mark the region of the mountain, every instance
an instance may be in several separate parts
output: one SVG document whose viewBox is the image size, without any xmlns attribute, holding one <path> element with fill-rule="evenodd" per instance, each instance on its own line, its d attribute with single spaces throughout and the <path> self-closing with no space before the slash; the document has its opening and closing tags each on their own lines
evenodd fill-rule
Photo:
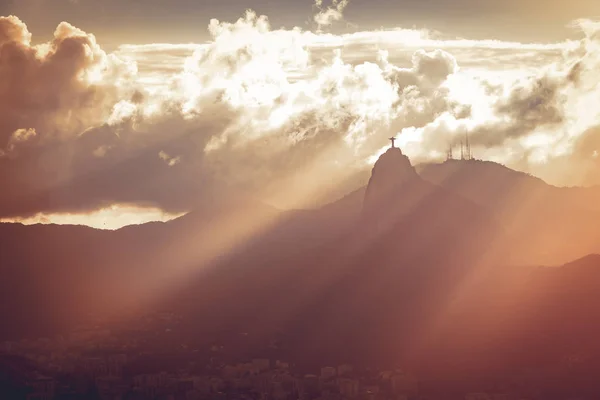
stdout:
<svg viewBox="0 0 600 400">
<path fill-rule="evenodd" d="M 191 278 L 199 278 L 210 271 L 215 265 L 234 262 L 225 260 L 241 254 L 245 264 L 260 264 L 266 259 L 273 261 L 305 252 L 347 229 L 353 216 L 339 210 L 303 210 L 281 211 L 246 196 L 239 195 L 207 193 L 199 201 L 195 210 L 179 218 L 165 223 L 157 222 L 125 227 L 115 231 L 98 230 L 84 226 L 0 224 L 0 319 L 9 322 L 0 328 L 0 338 L 14 338 L 32 332 L 49 333 L 74 325 L 91 315 L 106 317 L 126 313 L 130 314 L 159 301 Z"/>
<path fill-rule="evenodd" d="M 412 166 L 408 157 L 403 154 L 399 148 L 392 147 L 382 154 L 374 165 L 364 198 L 364 207 L 368 214 L 382 206 L 395 206 L 392 204 L 382 204 L 380 203 L 390 201 L 394 202 L 402 200 L 411 194 L 410 190 L 406 190 L 405 185 L 420 180 L 415 170 Z"/>
<path fill-rule="evenodd" d="M 224 200 L 207 198 L 198 210 L 169 223 L 153 223 L 128 227 L 115 231 L 105 231 L 79 226 L 0 224 L 0 272 L 4 278 L 0 282 L 0 315 L 13 323 L 3 325 L 0 336 L 9 337 L 37 330 L 44 332 L 67 325 L 88 315 L 105 314 L 135 306 L 146 297 L 152 295 L 154 288 L 177 277 L 186 266 L 208 263 L 229 245 L 234 246 L 245 232 L 241 225 L 250 226 L 256 218 L 268 219 L 278 214 L 277 210 L 246 199 L 230 198 L 228 205 Z M 246 209 L 242 216 L 233 207 Z M 214 233 L 221 226 L 226 232 Z"/>
<path fill-rule="evenodd" d="M 338 215 L 341 221 L 354 221 L 350 225 L 308 251 L 288 253 L 276 258 L 266 252 L 264 258 L 249 257 L 243 252 L 214 270 L 214 275 L 191 283 L 187 291 L 180 291 L 172 307 L 190 315 L 190 338 L 210 325 L 214 337 L 225 338 L 229 333 L 250 332 L 252 337 L 265 339 L 277 332 L 285 332 L 290 350 L 290 357 L 308 362 L 323 358 L 336 359 L 351 358 L 389 361 L 415 345 L 423 331 L 433 322 L 437 313 L 476 267 L 501 263 L 502 257 L 497 242 L 503 243 L 504 234 L 498 223 L 479 206 L 445 189 L 427 182 L 420 178 L 400 149 L 391 148 L 376 162 L 367 188 L 353 193 L 317 211 L 313 233 L 331 224 L 324 216 Z M 364 207 L 354 210 L 364 192 Z M 381 343 L 381 349 L 373 349 L 373 343 Z"/>
<path fill-rule="evenodd" d="M 563 263 L 589 253 L 600 252 L 600 225 L 593 223 L 600 218 L 600 191 L 596 188 L 561 188 L 552 186 L 539 179 L 524 173 L 515 171 L 496 163 L 474 160 L 463 161 L 450 160 L 440 164 L 427 164 L 419 167 L 419 174 L 426 180 L 452 191 L 484 208 L 494 215 L 514 239 L 511 251 L 522 255 L 520 262 L 533 264 L 537 263 L 550 264 Z"/>
<path fill-rule="evenodd" d="M 453 368 L 457 375 L 468 376 L 487 375 L 487 379 L 525 379 L 529 371 L 535 371 L 537 382 L 547 387 L 548 396 L 542 398 L 569 398 L 560 394 L 561 390 L 587 387 L 595 392 L 594 399 L 600 392 L 593 376 L 600 366 L 600 346 L 595 339 L 600 332 L 600 325 L 594 317 L 600 310 L 597 282 L 600 277 L 600 255 L 591 255 L 557 267 L 528 267 L 491 269 L 479 272 L 477 277 L 463 287 L 461 296 L 446 308 L 444 318 L 436 327 L 435 335 L 430 337 L 421 360 L 453 360 L 449 362 L 429 362 L 428 367 L 441 369 Z"/>
<path fill-rule="evenodd" d="M 442 187 L 429 183 L 410 170 L 399 150 L 389 149 L 374 167 L 369 186 L 325 207 L 328 213 L 354 214 L 361 196 L 371 196 L 359 210 L 352 229 L 306 252 L 274 261 L 267 256 L 257 264 L 239 255 L 239 259 L 214 270 L 215 274 L 206 280 L 190 282 L 189 288 L 172 306 L 187 315 L 186 341 L 200 336 L 217 338 L 221 341 L 238 341 L 239 332 L 246 332 L 254 339 L 235 350 L 250 356 L 260 355 L 268 338 L 279 337 L 286 344 L 275 356 L 320 366 L 326 360 L 411 366 L 421 376 L 425 376 L 447 385 L 476 380 L 491 385 L 502 379 L 509 381 L 526 379 L 526 369 L 534 370 L 541 375 L 561 373 L 566 380 L 553 388 L 557 392 L 578 383 L 569 360 L 588 353 L 586 365 L 592 365 L 600 358 L 600 350 L 592 339 L 600 332 L 600 326 L 592 322 L 600 304 L 595 288 L 600 269 L 600 257 L 592 255 L 560 267 L 512 265 L 503 256 L 512 239 L 486 209 Z M 545 364 L 556 367 L 546 371 Z"/>
<path fill-rule="evenodd" d="M 565 256 L 580 248 L 560 244 L 529 265 L 515 265 L 514 252 L 534 258 L 526 245 L 543 246 L 548 235 L 539 235 L 511 214 L 520 203 L 505 193 L 513 191 L 525 195 L 553 193 L 564 204 L 562 193 L 536 179 L 490 164 L 460 163 L 416 171 L 400 149 L 390 147 L 375 164 L 367 186 L 319 209 L 280 211 L 246 196 L 208 195 L 199 200 L 197 209 L 176 220 L 128 227 L 115 231 L 100 231 L 85 227 L 0 224 L 0 298 L 1 338 L 37 336 L 68 330 L 88 315 L 127 319 L 130 315 L 149 310 L 167 310 L 182 315 L 182 323 L 170 334 L 180 342 L 201 347 L 218 341 L 230 343 L 231 352 L 241 357 L 261 356 L 274 337 L 284 344 L 272 351 L 275 357 L 292 360 L 303 366 L 346 361 L 409 366 L 419 374 L 449 385 L 468 378 L 489 382 L 495 378 L 522 379 L 524 368 L 533 368 L 543 374 L 558 374 L 573 385 L 572 358 L 591 369 L 600 359 L 600 348 L 595 341 L 600 329 L 595 317 L 600 311 L 596 284 L 600 277 L 600 256 L 591 255 L 562 266 L 562 261 L 542 262 L 547 255 Z M 531 217 L 526 213 L 548 212 L 540 197 L 519 216 L 531 223 L 542 216 Z M 442 172 L 451 168 L 455 181 L 441 179 Z M 579 206 L 567 211 L 579 210 L 589 216 L 596 210 Z M 497 208 L 510 203 L 509 211 Z M 557 367 L 545 371 L 545 364 Z M 240 332 L 248 334 L 242 342 Z"/>
</svg>

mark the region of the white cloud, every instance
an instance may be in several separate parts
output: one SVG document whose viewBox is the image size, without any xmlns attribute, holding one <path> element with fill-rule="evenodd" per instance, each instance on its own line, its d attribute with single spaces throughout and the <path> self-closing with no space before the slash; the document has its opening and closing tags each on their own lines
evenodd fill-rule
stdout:
<svg viewBox="0 0 600 400">
<path fill-rule="evenodd" d="M 164 161 L 169 167 L 171 167 L 177 164 L 181 161 L 181 157 L 177 156 L 178 157 L 173 157 L 163 151 L 160 151 L 158 155 L 160 159 Z"/>
<path fill-rule="evenodd" d="M 348 6 L 349 0 L 332 0 L 332 5 L 323 9 L 323 4 L 322 0 L 316 0 L 315 5 L 319 11 L 314 15 L 314 21 L 318 27 L 318 31 L 321 31 L 323 27 L 331 26 L 334 22 L 338 22 L 343 20 L 343 13 L 346 7 Z"/>
<path fill-rule="evenodd" d="M 332 182 L 340 181 L 364 167 L 367 160 L 387 143 L 387 137 L 400 132 L 399 143 L 415 162 L 442 159 L 448 146 L 470 133 L 477 156 L 529 167 L 533 170 L 574 153 L 584 132 L 594 136 L 593 127 L 599 125 L 599 112 L 592 109 L 598 90 L 597 68 L 599 64 L 595 26 L 593 22 L 578 22 L 586 36 L 581 41 L 550 44 L 531 44 L 446 38 L 435 32 L 405 29 L 335 35 L 296 30 L 271 29 L 268 19 L 251 12 L 233 23 L 212 20 L 209 25 L 212 41 L 202 44 L 122 45 L 114 54 L 105 54 L 92 36 L 63 23 L 51 43 L 31 48 L 31 37 L 23 23 L 14 18 L 2 20 L 0 43 L 10 41 L 34 60 L 51 65 L 66 39 L 78 44 L 64 63 L 74 62 L 69 79 L 59 80 L 66 97 L 45 104 L 60 104 L 31 118 L 31 126 L 18 121 L 5 132 L 6 144 L 15 130 L 28 125 L 38 133 L 27 150 L 13 161 L 17 172 L 1 177 L 14 181 L 15 195 L 26 196 L 22 188 L 52 190 L 70 181 L 83 195 L 74 197 L 96 209 L 98 203 L 149 202 L 174 211 L 188 208 L 204 177 L 236 183 L 285 206 L 303 205 L 325 195 Z M 51 96 L 42 70 L 33 69 L 31 82 L 23 82 L 19 94 L 31 103 L 33 91 Z M 0 204 L 11 213 L 35 212 L 37 204 L 27 210 L 10 198 Z M 78 177 L 95 173 L 102 189 L 90 190 Z M 32 172 L 31 166 L 44 153 L 45 170 Z M 0 71 L 3 77 L 19 76 L 17 67 Z M 346 2 L 335 2 L 332 7 L 342 15 Z M 32 115 L 33 105 L 25 101 L 22 114 Z M 132 181 L 152 182 L 156 178 L 164 181 L 137 186 Z M 325 9 L 317 2 L 318 15 Z M 551 169 L 544 168 L 547 180 Z M 64 154 L 73 155 L 66 163 Z"/>
<path fill-rule="evenodd" d="M 102 145 L 93 150 L 93 152 L 92 154 L 96 157 L 104 157 L 112 147 L 113 146 Z"/>
<path fill-rule="evenodd" d="M 19 129 L 15 131 L 11 137 L 11 141 L 14 142 L 23 142 L 28 140 L 31 139 L 37 135 L 36 130 L 31 128 L 29 129 Z"/>
</svg>

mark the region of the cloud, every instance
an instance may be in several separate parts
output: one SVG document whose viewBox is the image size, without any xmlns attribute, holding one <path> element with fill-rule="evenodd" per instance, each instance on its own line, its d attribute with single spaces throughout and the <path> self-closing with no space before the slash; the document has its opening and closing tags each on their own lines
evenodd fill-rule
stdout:
<svg viewBox="0 0 600 400">
<path fill-rule="evenodd" d="M 25 218 L 0 218 L 0 223 L 20 223 L 25 225 L 44 224 L 84 225 L 93 227 L 97 229 L 112 230 L 116 230 L 128 225 L 142 224 L 148 221 L 160 221 L 165 222 L 180 217 L 182 214 L 169 214 L 159 209 L 153 208 L 142 208 L 133 206 L 121 205 L 114 205 L 97 210 L 92 214 L 82 214 L 76 215 L 67 213 L 63 214 L 56 214 L 48 215 L 41 213 Z"/>
<path fill-rule="evenodd" d="M 493 81 L 485 78 L 467 79 L 463 76 L 451 83 L 451 91 L 454 95 L 462 89 L 471 99 L 471 114 L 466 118 L 458 118 L 445 111 L 422 127 L 408 127 L 403 130 L 400 141 L 414 160 L 423 162 L 443 159 L 448 146 L 455 146 L 468 135 L 478 157 L 498 161 L 508 165 L 540 176 L 550 182 L 559 185 L 588 184 L 600 184 L 600 171 L 597 167 L 593 137 L 598 133 L 596 127 L 600 121 L 600 111 L 595 107 L 593 98 L 599 94 L 599 82 L 595 73 L 600 65 L 597 30 L 597 23 L 579 21 L 577 25 L 585 34 L 581 42 L 565 45 L 560 59 L 543 66 L 525 75 L 502 81 Z"/>
<path fill-rule="evenodd" d="M 422 50 L 417 51 L 414 56 L 413 61 L 415 72 L 424 79 L 429 80 L 434 86 L 438 86 L 445 81 L 448 77 L 456 72 L 458 68 L 455 57 L 444 51 L 439 49 L 429 53 Z"/>
<path fill-rule="evenodd" d="M 14 132 L 13 133 L 8 140 L 7 151 L 10 152 L 14 151 L 17 145 L 24 143 L 36 137 L 37 133 L 34 129 L 30 128 L 28 129 L 19 129 Z"/>
<path fill-rule="evenodd" d="M 425 111 L 417 104 L 427 104 L 426 108 L 445 107 L 444 94 L 438 87 L 455 69 L 455 59 L 443 52 L 417 52 L 414 67 L 404 70 L 388 62 L 383 65 L 367 62 L 356 65 L 346 63 L 341 51 L 333 51 L 323 63 L 316 63 L 307 44 L 307 33 L 300 30 L 271 30 L 267 18 L 250 12 L 234 23 L 212 20 L 208 28 L 214 39 L 210 44 L 195 47 L 179 74 L 163 75 L 160 90 L 148 90 L 137 68 L 131 68 L 130 75 L 113 74 L 102 78 L 104 85 L 94 116 L 76 129 L 58 123 L 51 128 L 75 134 L 64 136 L 50 148 L 41 144 L 13 162 L 21 167 L 16 175 L 26 185 L 15 185 L 13 198 L 6 199 L 5 212 L 17 213 L 99 207 L 114 203 L 150 203 L 174 211 L 191 208 L 202 187 L 220 181 L 232 182 L 256 193 L 274 195 L 285 182 L 304 182 L 304 192 L 295 193 L 300 202 L 322 194 L 309 193 L 323 184 L 322 179 L 339 179 L 364 166 L 363 160 L 377 148 L 382 138 L 387 138 L 390 126 L 401 118 L 414 120 Z M 23 197 L 34 199 L 38 192 L 53 193 L 51 204 L 15 201 Z M 33 159 L 42 155 L 48 160 L 45 171 L 32 171 Z M 153 45 L 129 50 L 139 54 L 171 46 Z M 314 70 L 311 74 L 296 81 L 289 76 L 296 70 Z M 115 65 L 129 65 L 133 61 L 113 55 Z M 412 76 L 408 83 L 399 85 L 397 74 Z M 65 108 L 55 113 L 78 113 L 79 109 Z M 89 83 L 82 88 L 98 92 L 99 88 Z M 173 47 L 172 51 L 191 51 L 190 47 Z M 37 131 L 45 136 L 49 126 L 43 125 Z M 99 58 L 110 58 L 98 49 Z M 80 38 L 90 36 L 77 31 Z M 408 86 L 415 86 L 407 95 Z"/>
<path fill-rule="evenodd" d="M 213 40 L 201 45 L 124 45 L 110 55 L 100 48 L 93 36 L 63 22 L 50 42 L 34 46 L 26 25 L 15 17 L 0 18 L 0 53 L 5 61 L 0 70 L 0 150 L 0 177 L 4 185 L 0 201 L 1 217 L 25 217 L 39 214 L 85 212 L 118 204 L 150 206 L 177 213 L 192 209 L 204 192 L 224 183 L 241 188 L 280 206 L 302 206 L 329 198 L 333 182 L 344 182 L 368 168 L 367 160 L 385 144 L 389 136 L 400 132 L 399 143 L 415 163 L 442 159 L 449 144 L 456 143 L 469 133 L 477 155 L 551 174 L 549 168 L 541 169 L 540 165 L 583 155 L 578 146 L 590 147 L 581 138 L 595 135 L 599 112 L 587 111 L 598 94 L 596 42 L 593 29 L 586 25 L 586 36 L 580 41 L 546 45 L 448 39 L 432 32 L 407 30 L 360 32 L 344 35 L 322 34 L 295 29 L 271 29 L 268 18 L 249 12 L 236 22 L 211 21 L 208 28 Z M 497 56 L 510 61 L 511 52 L 517 60 L 510 70 L 498 71 L 489 60 Z M 346 5 L 337 1 L 333 6 L 341 13 Z M 576 169 L 583 175 L 594 164 Z"/>
<path fill-rule="evenodd" d="M 333 0 L 331 6 L 323 8 L 323 4 L 322 0 L 316 0 L 315 3 L 316 8 L 319 10 L 314 16 L 314 21 L 318 27 L 317 31 L 321 31 L 323 27 L 331 26 L 334 22 L 338 22 L 343 20 L 343 15 L 344 9 L 348 6 L 349 0 Z"/>
<path fill-rule="evenodd" d="M 158 155 L 161 160 L 165 161 L 166 164 L 170 167 L 171 167 L 177 164 L 181 161 L 181 157 L 173 157 L 163 151 L 160 151 Z"/>
<path fill-rule="evenodd" d="M 15 16 L 9 16 L 0 18 L 0 44 L 4 45 L 4 44 L 13 42 L 27 46 L 29 46 L 31 42 L 31 33 L 28 32 L 26 25 Z"/>
<path fill-rule="evenodd" d="M 573 84 L 572 69 L 562 73 L 546 72 L 539 76 L 517 81 L 503 93 L 498 95 L 492 105 L 493 117 L 472 131 L 472 144 L 488 147 L 498 146 L 510 139 L 526 136 L 539 129 L 552 129 L 558 127 L 565 122 L 565 104 L 568 99 L 565 90 Z"/>
<path fill-rule="evenodd" d="M 0 55 L 4 61 L 0 64 L 0 74 L 3 82 L 0 86 L 0 146 L 6 146 L 12 132 L 23 126 L 29 126 L 38 132 L 42 140 L 51 140 L 77 133 L 90 126 L 103 122 L 113 99 L 119 96 L 119 86 L 123 84 L 127 78 L 128 66 L 118 62 L 115 58 L 108 55 L 98 46 L 94 37 L 64 22 L 57 27 L 52 41 L 35 46 L 31 46 L 31 36 L 25 24 L 16 17 L 0 17 Z"/>
<path fill-rule="evenodd" d="M 93 150 L 92 154 L 96 157 L 104 157 L 112 147 L 113 146 L 104 145 L 102 145 Z"/>
</svg>

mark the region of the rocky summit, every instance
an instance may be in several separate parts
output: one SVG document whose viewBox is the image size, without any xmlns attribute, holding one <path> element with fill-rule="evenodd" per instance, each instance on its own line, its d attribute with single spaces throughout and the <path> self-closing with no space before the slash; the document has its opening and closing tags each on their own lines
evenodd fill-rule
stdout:
<svg viewBox="0 0 600 400">
<path fill-rule="evenodd" d="M 390 206 L 394 200 L 401 196 L 407 185 L 421 179 L 414 168 L 411 164 L 409 159 L 398 147 L 391 147 L 383 154 L 380 157 L 374 165 L 365 195 L 363 209 L 366 213 L 371 214 L 384 207 Z"/>
</svg>

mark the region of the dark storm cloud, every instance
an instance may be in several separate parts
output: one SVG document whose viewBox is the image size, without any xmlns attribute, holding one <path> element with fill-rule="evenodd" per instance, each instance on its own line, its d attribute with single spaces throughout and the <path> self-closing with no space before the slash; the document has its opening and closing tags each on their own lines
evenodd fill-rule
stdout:
<svg viewBox="0 0 600 400">
<path fill-rule="evenodd" d="M 45 141 L 48 137 L 75 133 L 86 128 L 91 124 L 100 121 L 110 104 L 110 97 L 115 95 L 110 88 L 100 83 L 91 83 L 96 73 L 105 76 L 118 72 L 119 65 L 108 63 L 108 57 L 95 42 L 95 38 L 66 23 L 60 24 L 55 32 L 53 40 L 42 47 L 31 46 L 31 36 L 24 23 L 15 17 L 0 17 L 0 110 L 0 148 L 4 148 L 17 129 L 33 129 L 42 134 L 39 139 Z"/>
<path fill-rule="evenodd" d="M 0 160 L 0 179 L 3 185 L 0 200 L 0 212 L 3 216 L 18 215 L 22 216 L 42 211 L 60 211 L 89 210 L 100 206 L 117 202 L 142 202 L 165 198 L 161 193 L 177 194 L 173 187 L 172 178 L 164 179 L 161 170 L 164 166 L 158 155 L 162 150 L 173 148 L 181 153 L 194 147 L 184 143 L 185 133 L 178 137 L 169 137 L 169 143 L 164 143 L 164 135 L 150 134 L 140 142 L 140 132 L 132 132 L 132 125 L 93 127 L 104 123 L 111 114 L 113 107 L 121 98 L 129 99 L 133 105 L 142 102 L 145 96 L 139 91 L 117 88 L 130 77 L 126 65 L 102 51 L 93 37 L 66 23 L 59 24 L 53 40 L 42 46 L 32 46 L 30 33 L 24 23 L 15 17 L 2 17 L 0 21 Z M 154 127 L 158 132 L 169 132 L 176 120 L 170 117 L 167 124 L 156 123 Z M 155 177 L 156 187 L 147 183 L 150 176 Z M 186 180 L 185 172 L 180 179 Z"/>
<path fill-rule="evenodd" d="M 570 82 L 563 77 L 555 77 L 543 76 L 537 79 L 529 80 L 512 88 L 507 95 L 500 97 L 494 107 L 499 122 L 483 127 L 473 135 L 473 143 L 488 146 L 496 146 L 507 140 L 527 135 L 539 128 L 558 126 L 564 122 L 564 108 L 567 97 L 561 92 Z"/>
<path fill-rule="evenodd" d="M 26 216 L 41 212 L 85 212 L 117 203 L 158 206 L 175 211 L 187 210 L 200 194 L 214 184 L 203 164 L 203 149 L 209 137 L 197 134 L 199 129 L 208 130 L 215 121 L 197 120 L 193 122 L 183 121 L 180 117 L 172 116 L 154 124 L 151 131 L 133 131 L 131 126 L 122 126 L 117 137 L 114 127 L 106 126 L 92 129 L 74 139 L 44 146 L 32 146 L 22 151 L 15 158 L 0 158 L 0 176 L 3 182 L 3 194 L 0 198 L 0 206 L 3 216 Z M 175 157 L 186 162 L 171 162 Z"/>
<path fill-rule="evenodd" d="M 522 80 L 513 86 L 504 94 L 498 92 L 498 88 L 488 86 L 488 94 L 499 96 L 494 105 L 495 115 L 498 121 L 486 124 L 473 132 L 473 143 L 485 146 L 497 146 L 508 140 L 526 136 L 538 129 L 546 129 L 551 130 L 564 124 L 566 117 L 566 107 L 569 97 L 566 90 L 577 87 L 583 67 L 580 60 L 560 71 L 551 70 L 543 73 L 539 76 Z"/>
</svg>

